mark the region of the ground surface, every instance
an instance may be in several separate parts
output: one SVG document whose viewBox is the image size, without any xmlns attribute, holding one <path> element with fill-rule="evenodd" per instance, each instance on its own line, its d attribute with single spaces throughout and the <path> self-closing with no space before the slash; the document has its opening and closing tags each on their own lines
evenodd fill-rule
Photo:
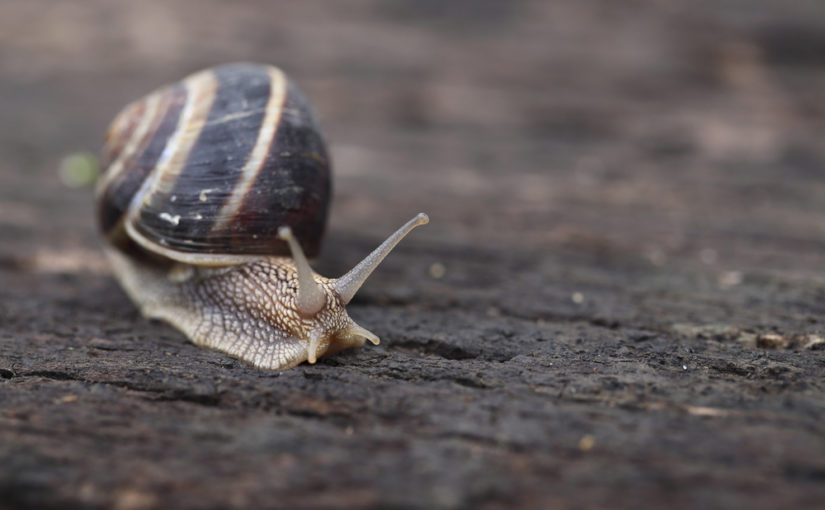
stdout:
<svg viewBox="0 0 825 510">
<path fill-rule="evenodd" d="M 416 1 L 268 2 L 66 2 L 6 0 L 0 11 L 0 508 L 613 508 L 812 508 L 825 506 L 825 233 L 825 6 L 820 2 L 581 2 Z M 188 343 L 174 329 L 142 319 L 108 273 L 94 228 L 91 193 L 61 185 L 56 169 L 65 153 L 98 147 L 107 122 L 130 99 L 198 68 L 235 59 L 279 63 L 308 91 L 326 128 L 337 170 L 330 231 L 318 268 L 323 274 L 340 275 L 399 224 L 421 209 L 433 218 L 389 258 L 349 309 L 354 318 L 383 337 L 383 343 L 280 373 L 265 372 Z"/>
</svg>

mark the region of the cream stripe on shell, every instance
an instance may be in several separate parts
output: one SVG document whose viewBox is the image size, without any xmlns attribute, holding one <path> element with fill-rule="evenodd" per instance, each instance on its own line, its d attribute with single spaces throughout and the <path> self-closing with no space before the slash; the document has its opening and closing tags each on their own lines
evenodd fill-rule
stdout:
<svg viewBox="0 0 825 510">
<path fill-rule="evenodd" d="M 144 111 L 137 126 L 133 131 L 129 139 L 114 162 L 111 163 L 102 176 L 96 187 L 96 192 L 99 196 L 106 189 L 123 170 L 126 162 L 137 149 L 140 145 L 142 140 L 147 136 L 151 126 L 155 123 L 155 119 L 159 113 L 162 93 L 156 92 L 147 97 L 144 102 L 145 106 Z M 139 105 L 135 104 L 130 108 L 118 117 L 112 129 L 116 129 L 117 124 L 123 122 L 132 115 L 134 110 Z"/>
<path fill-rule="evenodd" d="M 232 193 L 217 215 L 218 220 L 213 227 L 213 232 L 223 230 L 233 221 L 262 169 L 265 163 L 278 128 L 286 93 L 286 80 L 283 72 L 273 66 L 268 67 L 270 87 L 270 92 L 263 121 L 254 146 L 247 161 L 242 170 L 240 178 L 235 185 Z"/>
<path fill-rule="evenodd" d="M 218 84 L 217 77 L 211 69 L 193 75 L 183 81 L 187 94 L 186 101 L 173 136 L 169 140 L 155 167 L 132 199 L 127 216 L 126 227 L 130 237 L 146 249 L 169 257 L 169 250 L 146 238 L 132 224 L 137 218 L 141 207 L 149 202 L 155 193 L 170 193 L 185 168 L 189 156 L 205 124 L 216 95 Z"/>
</svg>

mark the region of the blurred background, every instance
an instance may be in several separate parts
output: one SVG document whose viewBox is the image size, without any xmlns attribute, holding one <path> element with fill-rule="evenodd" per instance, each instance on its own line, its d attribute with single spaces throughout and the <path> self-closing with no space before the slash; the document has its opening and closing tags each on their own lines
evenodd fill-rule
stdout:
<svg viewBox="0 0 825 510">
<path fill-rule="evenodd" d="M 524 1 L 349 0 L 338 2 L 197 1 L 143 2 L 5 0 L 0 7 L 0 172 L 0 220 L 6 239 L 40 244 L 44 232 L 54 247 L 89 246 L 93 233 L 89 193 L 64 189 L 55 177 L 62 155 L 81 150 L 97 151 L 108 123 L 123 105 L 159 86 L 216 63 L 245 60 L 273 63 L 285 69 L 307 92 L 319 114 L 332 149 L 336 175 L 331 230 L 378 236 L 418 210 L 427 210 L 435 221 L 422 235 L 462 244 L 515 246 L 535 250 L 597 244 L 661 262 L 669 257 L 734 250 L 742 263 L 753 257 L 769 257 L 787 241 L 818 243 L 825 237 L 825 184 L 821 178 L 824 146 L 819 142 L 825 121 L 825 37 L 822 5 L 815 1 L 690 2 Z M 782 233 L 783 240 L 764 239 L 765 229 Z"/>
<path fill-rule="evenodd" d="M 812 508 L 822 506 L 825 444 L 822 360 L 825 338 L 825 3 L 820 0 L 677 1 L 659 0 L 385 0 L 217 1 L 1 0 L 0 5 L 0 466 L 0 509 L 8 500 L 38 508 L 267 507 L 474 508 L 622 508 Z M 68 187 L 59 177 L 66 155 L 98 150 L 108 123 L 126 103 L 199 69 L 230 61 L 258 61 L 281 66 L 309 95 L 331 146 L 335 193 L 319 272 L 339 275 L 412 214 L 426 210 L 432 221 L 399 246 L 349 307 L 355 319 L 388 340 L 276 375 L 190 345 L 170 327 L 142 319 L 110 276 L 100 251 L 91 189 Z"/>
</svg>

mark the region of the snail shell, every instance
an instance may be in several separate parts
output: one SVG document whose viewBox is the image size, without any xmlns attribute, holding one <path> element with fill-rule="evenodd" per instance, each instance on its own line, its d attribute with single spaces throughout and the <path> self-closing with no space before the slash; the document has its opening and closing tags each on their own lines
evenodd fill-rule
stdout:
<svg viewBox="0 0 825 510">
<path fill-rule="evenodd" d="M 372 271 L 411 229 L 429 220 L 423 213 L 409 221 L 352 270 L 336 280 L 312 272 L 305 255 L 315 256 L 320 249 L 330 198 L 330 162 L 316 118 L 305 96 L 281 70 L 269 65 L 242 63 L 207 69 L 131 103 L 113 121 L 106 136 L 103 157 L 105 170 L 96 188 L 98 224 L 107 242 L 106 252 L 118 280 L 145 316 L 168 321 L 196 344 L 220 350 L 262 368 L 283 369 L 371 341 L 378 344 L 377 336 L 351 321 L 344 308 Z"/>
<path fill-rule="evenodd" d="M 322 135 L 309 104 L 303 93 L 276 67 L 251 64 L 231 64 L 196 73 L 181 82 L 165 87 L 126 107 L 115 119 L 105 139 L 104 158 L 105 173 L 98 186 L 98 217 L 101 229 L 109 239 L 123 239 L 123 233 L 145 248 L 179 262 L 220 264 L 250 260 L 259 255 L 288 255 L 288 245 L 277 237 L 278 226 L 289 225 L 307 253 L 313 257 L 319 252 L 330 194 L 330 167 Z"/>
</svg>

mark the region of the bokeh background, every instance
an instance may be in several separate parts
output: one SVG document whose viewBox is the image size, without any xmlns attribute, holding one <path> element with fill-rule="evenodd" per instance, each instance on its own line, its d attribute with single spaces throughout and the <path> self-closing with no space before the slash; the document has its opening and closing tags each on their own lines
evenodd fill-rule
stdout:
<svg viewBox="0 0 825 510">
<path fill-rule="evenodd" d="M 83 201 L 87 197 L 49 187 L 61 155 L 79 150 L 97 150 L 107 123 L 126 102 L 199 69 L 227 61 L 248 60 L 276 63 L 294 77 L 310 95 L 332 146 L 337 175 L 332 229 L 382 233 L 415 210 L 428 210 L 436 220 L 424 235 L 433 235 L 449 221 L 456 242 L 509 243 L 536 248 L 593 237 L 609 237 L 609 242 L 629 249 L 648 249 L 656 259 L 674 252 L 697 251 L 721 237 L 740 236 L 745 249 L 762 255 L 774 248 L 757 238 L 760 225 L 780 226 L 788 237 L 822 239 L 821 209 L 810 207 L 823 197 L 823 189 L 805 178 L 821 169 L 822 148 L 816 141 L 823 129 L 822 18 L 817 2 L 630 2 L 439 2 L 435 1 L 247 2 L 198 2 L 4 2 L 0 25 L 3 174 L 18 176 L 20 186 L 4 185 L 4 217 L 17 216 L 28 229 L 69 219 L 39 216 L 51 208 L 33 208 L 20 190 L 53 200 Z M 69 238 L 84 230 L 85 216 L 61 231 Z M 385 190 L 405 190 L 388 200 Z"/>
<path fill-rule="evenodd" d="M 304 0 L 298 2 L 187 0 L 141 2 L 5 0 L 0 4 L 0 450 L 0 506 L 152 508 L 287 507 L 599 508 L 816 506 L 825 501 L 825 387 L 822 382 L 825 284 L 825 4 L 815 0 L 686 1 Z M 380 345 L 275 376 L 189 345 L 169 327 L 142 319 L 113 282 L 100 252 L 90 189 L 67 187 L 57 172 L 68 154 L 99 149 L 107 124 L 125 103 L 210 65 L 239 60 L 273 63 L 287 71 L 312 99 L 330 144 L 335 174 L 329 233 L 318 267 L 325 274 L 341 274 L 398 224 L 421 210 L 433 221 L 413 234 L 373 277 L 351 313 L 386 340 Z"/>
</svg>

